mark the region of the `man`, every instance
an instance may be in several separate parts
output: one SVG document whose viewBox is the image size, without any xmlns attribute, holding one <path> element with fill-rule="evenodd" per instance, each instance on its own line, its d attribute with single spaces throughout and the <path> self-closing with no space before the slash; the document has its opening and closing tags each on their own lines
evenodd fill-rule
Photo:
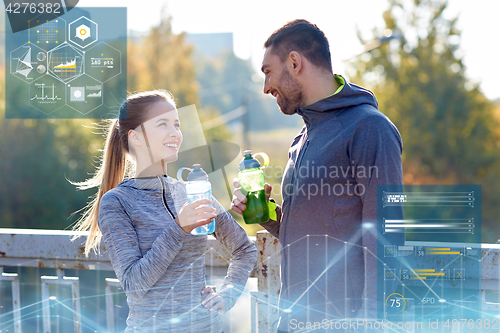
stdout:
<svg viewBox="0 0 500 333">
<path fill-rule="evenodd" d="M 277 219 L 261 224 L 281 242 L 281 286 L 279 306 L 280 314 L 278 332 L 340 331 L 347 326 L 334 326 L 334 322 L 349 318 L 376 318 L 377 305 L 382 306 L 376 295 L 377 262 L 376 255 L 377 185 L 402 184 L 402 142 L 398 131 L 388 118 L 379 111 L 376 99 L 370 91 L 348 82 L 342 76 L 333 74 L 328 41 L 323 32 L 316 26 L 304 20 L 296 20 L 286 24 L 272 34 L 264 44 L 265 52 L 262 67 L 265 77 L 264 93 L 273 94 L 282 113 L 288 115 L 299 114 L 306 124 L 293 141 L 289 150 L 289 158 L 282 181 L 282 207 L 277 206 Z M 236 180 L 232 209 L 239 214 L 245 209 L 246 200 Z M 270 193 L 271 187 L 266 184 L 266 192 Z"/>
</svg>

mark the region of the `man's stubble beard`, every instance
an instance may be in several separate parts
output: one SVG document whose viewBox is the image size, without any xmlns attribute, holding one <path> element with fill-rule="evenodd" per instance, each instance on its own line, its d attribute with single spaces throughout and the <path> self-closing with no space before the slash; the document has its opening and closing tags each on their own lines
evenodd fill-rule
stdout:
<svg viewBox="0 0 500 333">
<path fill-rule="evenodd" d="M 291 115 L 295 114 L 297 109 L 302 106 L 305 105 L 304 100 L 302 85 L 295 79 L 292 76 L 286 68 L 285 68 L 282 73 L 279 80 L 281 84 L 281 89 L 280 99 L 281 105 L 278 104 L 281 112 L 286 115 Z"/>
</svg>

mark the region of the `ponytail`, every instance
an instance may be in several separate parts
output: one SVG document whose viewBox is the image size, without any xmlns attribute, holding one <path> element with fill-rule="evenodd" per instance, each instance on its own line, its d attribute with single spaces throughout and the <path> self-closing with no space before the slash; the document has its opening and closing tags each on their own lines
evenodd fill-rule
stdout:
<svg viewBox="0 0 500 333">
<path fill-rule="evenodd" d="M 101 238 L 101 233 L 98 225 L 99 205 L 101 199 L 104 194 L 118 185 L 124 178 L 126 173 L 130 173 L 133 169 L 133 165 L 128 157 L 129 153 L 128 134 L 129 130 L 133 130 L 148 120 L 147 108 L 158 101 L 167 101 L 175 105 L 172 95 L 167 90 L 156 90 L 137 93 L 128 97 L 126 101 L 120 107 L 118 118 L 111 123 L 107 131 L 106 140 L 100 165 L 93 177 L 81 183 L 72 183 L 80 190 L 98 187 L 97 193 L 91 197 L 90 202 L 82 209 L 83 213 L 81 217 L 76 223 L 73 230 L 78 231 L 88 231 L 90 232 L 85 245 L 85 255 L 88 256 L 91 250 L 98 251 Z M 81 235 L 74 235 L 72 240 L 77 239 Z"/>
<path fill-rule="evenodd" d="M 123 180 L 127 166 L 127 160 L 124 148 L 122 144 L 122 139 L 119 127 L 119 120 L 117 119 L 112 122 L 107 132 L 107 136 L 100 166 L 94 176 L 86 181 L 79 183 L 73 183 L 79 190 L 83 190 L 95 187 L 99 188 L 98 192 L 94 195 L 90 202 L 83 208 L 84 212 L 79 220 L 75 224 L 74 230 L 79 231 L 90 231 L 85 244 L 85 255 L 88 256 L 91 250 L 98 251 L 101 238 L 101 233 L 97 222 L 99 211 L 99 206 L 100 200 L 104 194 L 118 185 Z M 73 241 L 81 235 L 74 235 L 72 239 Z"/>
</svg>

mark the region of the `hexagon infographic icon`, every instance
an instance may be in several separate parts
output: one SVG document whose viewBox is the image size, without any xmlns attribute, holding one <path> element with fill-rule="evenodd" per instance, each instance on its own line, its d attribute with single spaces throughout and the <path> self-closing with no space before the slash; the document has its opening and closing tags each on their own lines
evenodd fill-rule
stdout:
<svg viewBox="0 0 500 333">
<path fill-rule="evenodd" d="M 121 73 L 121 52 L 115 48 L 104 42 L 101 42 L 85 52 L 85 73 L 101 82 L 105 82 L 113 78 Z"/>
<path fill-rule="evenodd" d="M 101 83 L 86 74 L 84 74 L 66 85 L 67 98 L 66 103 L 67 105 L 80 113 L 84 115 L 92 111 L 103 104 L 103 87 Z"/>
<path fill-rule="evenodd" d="M 11 74 L 28 83 L 32 82 L 41 76 L 46 74 L 47 70 L 47 53 L 37 46 L 27 43 L 10 52 L 10 72 Z"/>
<path fill-rule="evenodd" d="M 33 107 L 48 115 L 54 112 L 65 105 L 66 101 L 65 95 L 64 84 L 55 78 L 49 75 L 44 75 L 29 85 L 29 104 Z"/>
<path fill-rule="evenodd" d="M 77 77 L 83 73 L 83 53 L 72 46 L 65 42 L 65 43 L 53 49 L 48 52 L 48 70 L 49 74 L 64 82 L 68 82 Z"/>
<path fill-rule="evenodd" d="M 118 107 L 127 94 L 126 60 L 127 56 L 127 28 L 126 19 L 127 11 L 125 7 L 102 8 L 80 8 L 64 15 L 64 19 L 49 13 L 25 19 L 27 29 L 15 33 L 5 30 L 6 79 L 5 90 L 5 118 L 10 119 L 51 118 L 98 118 L 110 116 L 110 109 Z M 105 33 L 100 36 L 98 29 Z"/>
<path fill-rule="evenodd" d="M 98 25 L 93 21 L 86 17 L 82 16 L 69 24 L 68 29 L 69 36 L 68 37 L 69 41 L 81 48 L 86 48 L 90 45 L 94 43 L 98 40 Z"/>
<path fill-rule="evenodd" d="M 39 47 L 46 51 L 58 46 L 66 41 L 66 21 L 58 16 L 52 20 L 45 19 L 45 23 L 40 24 L 38 18 L 33 19 L 33 23 L 38 25 L 34 27 L 30 27 L 28 30 L 28 43 Z"/>
<path fill-rule="evenodd" d="M 88 26 L 84 25 L 80 25 L 80 26 L 76 28 L 76 37 L 81 39 L 83 41 L 91 36 L 90 28 Z"/>
</svg>

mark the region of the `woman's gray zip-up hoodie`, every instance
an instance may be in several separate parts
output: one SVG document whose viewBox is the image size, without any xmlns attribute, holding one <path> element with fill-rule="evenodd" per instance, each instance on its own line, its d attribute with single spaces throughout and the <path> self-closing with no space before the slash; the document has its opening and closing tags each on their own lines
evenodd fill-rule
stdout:
<svg viewBox="0 0 500 333">
<path fill-rule="evenodd" d="M 118 279 L 126 294 L 129 308 L 126 332 L 222 332 L 223 324 L 218 311 L 211 312 L 200 304 L 206 295 L 200 293 L 205 285 L 205 255 L 207 251 L 207 236 L 187 234 L 172 218 L 163 203 L 160 178 L 149 178 L 137 179 L 131 178 L 123 181 L 116 187 L 105 194 L 100 201 L 98 220 L 99 227 L 102 233 L 102 240 Z M 214 236 L 225 246 L 232 255 L 232 260 L 222 286 L 218 292 L 223 299 L 227 311 L 232 308 L 243 289 L 256 261 L 257 255 L 256 248 L 243 229 L 221 205 L 216 199 L 212 197 L 217 216 Z M 184 184 L 172 178 L 164 176 L 162 180 L 165 185 L 165 200 L 176 217 L 183 204 L 187 201 Z"/>
</svg>

